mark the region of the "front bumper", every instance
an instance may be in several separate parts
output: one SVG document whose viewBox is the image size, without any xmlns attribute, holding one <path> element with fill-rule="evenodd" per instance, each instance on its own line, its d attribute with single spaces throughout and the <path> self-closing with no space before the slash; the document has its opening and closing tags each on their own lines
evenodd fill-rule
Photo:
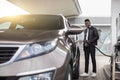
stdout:
<svg viewBox="0 0 120 80">
<path fill-rule="evenodd" d="M 65 75 L 65 73 L 67 66 L 66 60 L 68 59 L 67 56 L 68 58 L 67 50 L 65 51 L 64 49 L 64 51 L 61 49 L 57 47 L 54 51 L 51 52 L 51 53 L 36 57 L 28 59 L 15 62 L 2 66 L 0 66 L 0 80 L 17 80 L 21 77 L 31 75 L 38 74 L 39 72 L 39 74 L 49 71 L 55 71 L 54 74 L 54 80 L 63 80 Z"/>
</svg>

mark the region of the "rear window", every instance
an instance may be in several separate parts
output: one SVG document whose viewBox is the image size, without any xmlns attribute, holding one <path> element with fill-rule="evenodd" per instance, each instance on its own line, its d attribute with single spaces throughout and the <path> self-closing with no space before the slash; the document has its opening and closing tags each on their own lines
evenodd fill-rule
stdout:
<svg viewBox="0 0 120 80">
<path fill-rule="evenodd" d="M 63 29 L 64 27 L 63 18 L 61 16 L 49 15 L 23 15 L 21 16 L 17 16 L 2 18 L 0 20 L 0 29 L 26 29 L 41 30 L 50 30 Z"/>
</svg>

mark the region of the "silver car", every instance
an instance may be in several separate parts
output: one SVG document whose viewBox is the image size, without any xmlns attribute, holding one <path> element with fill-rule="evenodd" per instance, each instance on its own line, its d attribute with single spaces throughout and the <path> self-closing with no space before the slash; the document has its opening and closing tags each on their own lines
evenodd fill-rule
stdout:
<svg viewBox="0 0 120 80">
<path fill-rule="evenodd" d="M 75 43 L 69 36 L 70 34 L 75 35 L 73 34 L 78 34 L 82 32 L 82 28 L 71 28 L 67 20 L 64 16 L 58 15 L 17 15 L 19 16 L 5 17 L 0 19 L 0 80 L 73 80 L 73 77 L 78 79 L 79 75 L 79 58 L 77 55 L 80 53 L 76 53 L 77 48 Z"/>
</svg>

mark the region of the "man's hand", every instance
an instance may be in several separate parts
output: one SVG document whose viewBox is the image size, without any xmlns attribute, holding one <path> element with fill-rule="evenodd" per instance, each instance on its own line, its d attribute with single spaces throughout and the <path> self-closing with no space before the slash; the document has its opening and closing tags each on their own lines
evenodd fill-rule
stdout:
<svg viewBox="0 0 120 80">
<path fill-rule="evenodd" d="M 85 40 L 82 42 L 90 44 L 90 41 L 89 40 Z"/>
<path fill-rule="evenodd" d="M 83 40 L 84 43 L 87 43 L 87 40 Z"/>
</svg>

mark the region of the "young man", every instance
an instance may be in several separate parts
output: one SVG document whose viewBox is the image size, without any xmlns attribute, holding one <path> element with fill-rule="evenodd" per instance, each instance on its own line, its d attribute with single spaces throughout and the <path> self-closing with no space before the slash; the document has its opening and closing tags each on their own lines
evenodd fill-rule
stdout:
<svg viewBox="0 0 120 80">
<path fill-rule="evenodd" d="M 89 76 L 88 72 L 89 70 L 89 55 L 91 55 L 92 62 L 93 68 L 93 74 L 90 76 L 95 77 L 96 77 L 96 64 L 95 51 L 95 46 L 97 45 L 97 41 L 99 38 L 98 32 L 96 28 L 92 26 L 91 27 L 91 23 L 89 19 L 85 19 L 85 24 L 86 28 L 84 32 L 84 39 L 83 43 L 84 41 L 83 46 L 85 57 L 85 71 L 82 75 L 81 73 L 81 76 Z"/>
</svg>

